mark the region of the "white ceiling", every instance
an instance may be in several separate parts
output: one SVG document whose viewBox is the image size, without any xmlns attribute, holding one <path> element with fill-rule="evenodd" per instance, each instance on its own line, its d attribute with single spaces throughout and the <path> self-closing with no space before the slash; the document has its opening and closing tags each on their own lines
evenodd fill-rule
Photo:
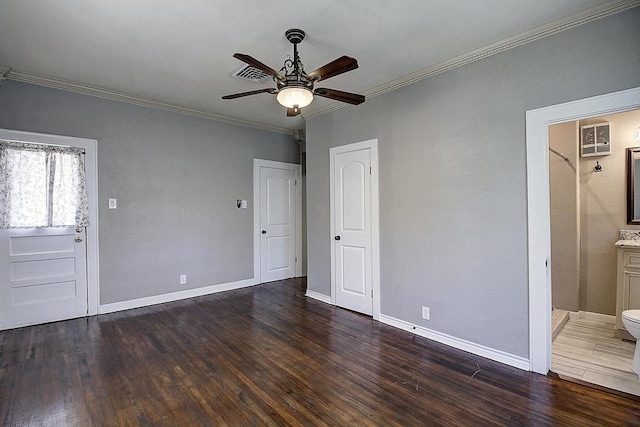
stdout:
<svg viewBox="0 0 640 427">
<path fill-rule="evenodd" d="M 221 100 L 223 95 L 271 87 L 274 82 L 256 83 L 229 76 L 243 63 L 231 57 L 236 52 L 247 54 L 278 70 L 293 48 L 283 34 L 289 28 L 301 28 L 308 34 L 298 49 L 308 72 L 342 55 L 355 56 L 361 68 L 315 85 L 373 96 L 412 80 L 425 77 L 471 52 L 482 52 L 548 29 L 561 28 L 636 5 L 638 1 L 566 0 L 398 0 L 298 0 L 287 2 L 272 0 L 54 0 L 0 0 L 0 66 L 14 68 L 8 78 L 106 96 L 144 104 L 154 100 L 160 108 L 193 110 L 192 114 L 244 122 L 283 131 L 305 127 L 303 117 L 288 118 L 272 94 L 264 94 L 233 100 Z M 343 105 L 317 96 L 303 114 L 308 118 Z"/>
</svg>

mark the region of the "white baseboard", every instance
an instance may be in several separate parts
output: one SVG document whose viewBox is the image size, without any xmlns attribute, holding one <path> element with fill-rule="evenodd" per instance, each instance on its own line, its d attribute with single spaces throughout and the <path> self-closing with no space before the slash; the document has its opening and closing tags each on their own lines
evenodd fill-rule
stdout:
<svg viewBox="0 0 640 427">
<path fill-rule="evenodd" d="M 256 285 L 256 279 L 252 278 L 239 281 L 215 285 L 158 295 L 119 302 L 100 305 L 99 310 L 99 314 L 103 314 L 137 308 L 174 301 L 206 295 Z"/>
<path fill-rule="evenodd" d="M 309 297 L 320 301 L 328 304 L 332 304 L 331 299 L 331 297 L 323 294 L 318 293 L 313 291 L 307 290 L 305 294 L 306 297 Z"/>
<path fill-rule="evenodd" d="M 379 322 L 395 327 L 458 349 L 490 359 L 517 368 L 528 371 L 530 370 L 530 364 L 528 359 L 491 348 L 432 330 L 386 315 L 380 314 Z"/>
</svg>

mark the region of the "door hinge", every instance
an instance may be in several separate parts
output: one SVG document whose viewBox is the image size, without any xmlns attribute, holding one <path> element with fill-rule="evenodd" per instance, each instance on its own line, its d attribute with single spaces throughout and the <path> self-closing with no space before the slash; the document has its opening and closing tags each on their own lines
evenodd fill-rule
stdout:
<svg viewBox="0 0 640 427">
<path fill-rule="evenodd" d="M 297 186 L 297 180 L 298 179 L 294 180 L 294 185 Z"/>
<path fill-rule="evenodd" d="M 370 167 L 370 176 L 372 173 L 372 167 Z"/>
<path fill-rule="evenodd" d="M 295 263 L 299 262 L 298 261 L 297 255 L 295 258 Z"/>
<path fill-rule="evenodd" d="M 373 298 L 373 288 L 371 291 L 371 298 Z"/>
</svg>

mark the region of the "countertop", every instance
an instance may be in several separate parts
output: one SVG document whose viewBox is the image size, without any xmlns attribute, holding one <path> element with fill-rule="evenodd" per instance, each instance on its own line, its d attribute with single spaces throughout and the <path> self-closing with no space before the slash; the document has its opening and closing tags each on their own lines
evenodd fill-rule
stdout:
<svg viewBox="0 0 640 427">
<path fill-rule="evenodd" d="M 640 239 L 633 239 L 631 240 L 619 240 L 614 244 L 618 247 L 623 247 L 640 248 Z"/>
</svg>

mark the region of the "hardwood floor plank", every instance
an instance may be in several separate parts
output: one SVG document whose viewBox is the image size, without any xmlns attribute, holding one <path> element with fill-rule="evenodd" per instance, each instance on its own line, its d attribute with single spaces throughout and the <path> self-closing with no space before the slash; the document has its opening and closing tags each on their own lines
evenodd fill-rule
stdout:
<svg viewBox="0 0 640 427">
<path fill-rule="evenodd" d="M 0 421 L 5 425 L 118 426 L 155 425 L 159 426 L 366 425 L 404 426 L 423 425 L 635 425 L 640 417 L 638 402 L 564 381 L 526 372 L 470 354 L 380 323 L 362 315 L 306 298 L 304 279 L 294 279 L 123 312 L 0 332 Z M 605 347 L 601 353 L 613 352 Z"/>
</svg>

